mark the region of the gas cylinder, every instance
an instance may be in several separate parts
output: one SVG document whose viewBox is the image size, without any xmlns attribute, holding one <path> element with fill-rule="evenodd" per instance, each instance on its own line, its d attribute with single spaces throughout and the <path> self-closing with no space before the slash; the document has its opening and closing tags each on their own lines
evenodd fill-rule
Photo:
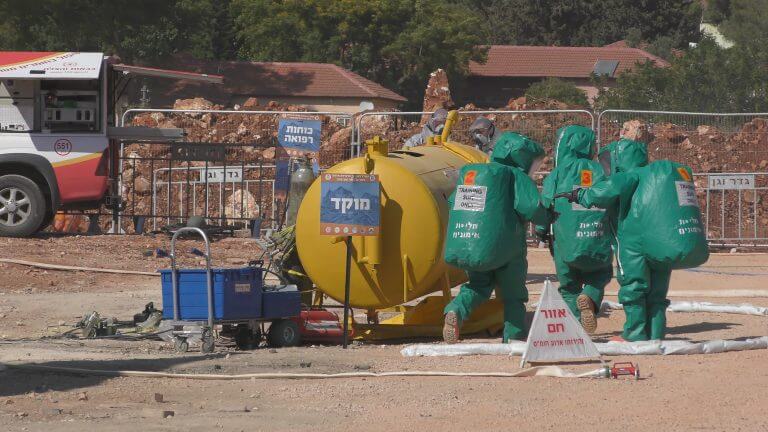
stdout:
<svg viewBox="0 0 768 432">
<path fill-rule="evenodd" d="M 387 141 L 375 139 L 367 142 L 366 156 L 341 162 L 323 173 L 366 174 L 378 174 L 381 192 L 380 233 L 376 236 L 352 237 L 352 261 L 350 279 L 350 303 L 353 307 L 380 309 L 401 304 L 430 293 L 447 289 L 466 280 L 466 273 L 444 263 L 443 252 L 448 214 L 448 199 L 455 189 L 459 169 L 466 164 L 487 161 L 487 155 L 473 148 L 453 142 L 441 143 L 438 136 L 437 143 L 410 148 L 406 151 L 387 151 Z M 332 236 L 321 235 L 320 222 L 321 180 L 317 179 L 309 188 L 299 208 L 296 229 L 297 249 L 301 263 L 306 273 L 322 292 L 339 301 L 344 300 L 346 252 L 346 243 Z"/>
<path fill-rule="evenodd" d="M 285 224 L 288 226 L 295 224 L 298 210 L 302 200 L 315 178 L 315 175 L 313 170 L 311 160 L 307 157 L 299 159 L 299 167 L 291 174 Z"/>
</svg>

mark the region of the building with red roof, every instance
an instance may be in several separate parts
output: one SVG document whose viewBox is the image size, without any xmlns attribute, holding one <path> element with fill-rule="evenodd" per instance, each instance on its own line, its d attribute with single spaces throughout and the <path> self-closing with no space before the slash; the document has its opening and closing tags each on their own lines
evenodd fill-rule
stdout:
<svg viewBox="0 0 768 432">
<path fill-rule="evenodd" d="M 287 104 L 305 105 L 318 111 L 347 112 L 357 112 L 361 105 L 377 109 L 390 109 L 398 107 L 406 98 L 378 84 L 355 73 L 333 64 L 323 63 L 279 62 L 258 62 L 236 61 L 214 62 L 176 58 L 173 66 L 183 64 L 187 69 L 191 68 L 200 72 L 213 73 L 224 76 L 224 85 L 210 85 L 192 82 L 152 83 L 151 104 L 155 106 L 172 106 L 175 99 L 194 97 L 202 97 L 212 102 L 226 106 L 242 105 L 248 98 L 255 97 L 263 105 L 270 101 L 274 101 Z"/>
<path fill-rule="evenodd" d="M 598 89 L 591 80 L 594 75 L 605 76 L 610 87 L 618 75 L 635 67 L 641 63 L 649 62 L 659 67 L 669 67 L 668 62 L 641 49 L 628 47 L 624 44 L 612 45 L 601 47 L 516 46 L 510 45 L 490 45 L 486 62 L 482 64 L 474 62 L 470 63 L 468 76 L 463 87 L 459 99 L 463 102 L 472 102 L 480 106 L 495 107 L 504 106 L 510 99 L 521 96 L 531 84 L 548 77 L 556 77 L 573 83 L 578 87 L 585 91 L 590 101 L 597 95 Z"/>
</svg>

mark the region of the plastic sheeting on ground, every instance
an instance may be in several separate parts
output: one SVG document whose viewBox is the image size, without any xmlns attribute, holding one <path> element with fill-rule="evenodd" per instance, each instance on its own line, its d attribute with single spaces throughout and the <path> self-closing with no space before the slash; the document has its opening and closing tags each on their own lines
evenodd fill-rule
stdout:
<svg viewBox="0 0 768 432">
<path fill-rule="evenodd" d="M 746 304 L 733 305 L 727 304 L 718 304 L 706 302 L 685 301 L 672 302 L 667 310 L 670 312 L 699 312 L 720 313 L 737 314 L 759 316 L 768 316 L 768 308 Z M 601 305 L 601 311 L 608 310 L 620 310 L 624 308 L 620 303 L 609 301 L 604 301 Z"/>
<path fill-rule="evenodd" d="M 514 372 L 458 372 L 436 371 L 406 371 L 370 372 L 314 373 L 252 373 L 235 375 L 221 374 L 205 374 L 120 370 L 100 370 L 32 364 L 7 364 L 7 368 L 46 373 L 65 373 L 70 374 L 121 377 L 164 378 L 199 380 L 243 380 L 266 379 L 330 379 L 363 378 L 408 377 L 500 377 L 504 378 L 541 376 L 563 378 L 605 378 L 609 377 L 607 369 L 603 367 L 594 370 L 578 373 L 571 372 L 556 366 L 537 366 Z M 0 363 L 0 371 L 6 369 L 6 365 Z"/>
<path fill-rule="evenodd" d="M 595 344 L 601 355 L 613 356 L 624 355 L 672 355 L 695 354 L 711 354 L 724 352 L 763 349 L 768 349 L 768 335 L 763 337 L 738 340 L 715 340 L 699 342 L 677 341 L 677 340 L 629 342 L 611 342 Z M 522 355 L 525 349 L 525 342 L 514 341 L 508 344 L 500 344 L 486 343 L 445 345 L 441 344 L 416 344 L 407 346 L 401 350 L 401 354 L 406 357 L 423 356 L 455 356 L 478 355 Z"/>
</svg>

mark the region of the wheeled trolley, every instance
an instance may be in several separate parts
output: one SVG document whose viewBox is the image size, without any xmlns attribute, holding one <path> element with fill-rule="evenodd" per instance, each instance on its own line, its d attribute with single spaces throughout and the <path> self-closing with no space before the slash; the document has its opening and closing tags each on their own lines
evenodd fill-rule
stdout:
<svg viewBox="0 0 768 432">
<path fill-rule="evenodd" d="M 204 231 L 198 228 L 190 227 L 185 227 L 176 231 L 171 238 L 171 249 L 170 253 L 171 267 L 167 273 L 170 273 L 171 293 L 173 308 L 172 319 L 170 323 L 173 343 L 176 352 L 187 352 L 189 347 L 188 338 L 194 335 L 199 335 L 201 339 L 201 352 L 206 353 L 214 352 L 215 340 L 213 333 L 214 322 L 213 275 L 211 263 L 210 242 Z M 205 290 L 205 298 L 207 321 L 196 320 L 198 314 L 184 312 L 188 319 L 182 319 L 179 283 L 179 271 L 177 267 L 176 240 L 182 233 L 196 233 L 202 238 L 205 244 L 204 256 L 206 265 L 204 272 Z M 164 310 L 167 310 L 166 294 L 167 280 L 165 271 L 161 271 L 163 278 Z M 200 270 L 194 270 L 195 273 L 200 273 Z"/>
<path fill-rule="evenodd" d="M 189 338 L 199 336 L 202 342 L 201 351 L 207 353 L 214 351 L 214 326 L 221 325 L 224 332 L 233 334 L 238 347 L 242 349 L 257 346 L 261 339 L 261 325 L 266 322 L 272 323 L 266 338 L 271 345 L 279 347 L 299 345 L 303 331 L 300 327 L 301 301 L 300 295 L 295 286 L 280 285 L 271 287 L 264 286 L 265 269 L 256 265 L 240 268 L 213 268 L 211 262 L 210 243 L 204 231 L 198 228 L 184 227 L 175 232 L 171 240 L 171 269 L 161 271 L 164 305 L 173 305 L 173 309 L 164 308 L 164 318 L 169 321 L 175 348 L 179 353 L 189 350 Z M 205 258 L 205 269 L 178 269 L 176 239 L 187 231 L 198 234 L 205 243 L 205 251 L 193 250 L 196 254 Z"/>
</svg>

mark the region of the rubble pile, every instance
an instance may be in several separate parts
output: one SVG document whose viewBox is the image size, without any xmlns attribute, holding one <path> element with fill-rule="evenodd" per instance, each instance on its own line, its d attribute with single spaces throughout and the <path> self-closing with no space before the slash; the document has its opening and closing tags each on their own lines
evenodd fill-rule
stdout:
<svg viewBox="0 0 768 432">
<path fill-rule="evenodd" d="M 619 127 L 615 124 L 603 125 L 603 144 L 621 137 L 647 142 L 650 160 L 669 159 L 687 164 L 698 174 L 765 172 L 768 167 L 768 118 L 755 118 L 745 123 L 727 124 L 720 128 L 709 125 L 680 125 L 667 122 L 651 123 L 637 119 L 626 121 Z M 708 221 L 709 237 L 754 237 L 756 219 L 758 232 L 765 236 L 768 225 L 768 209 L 765 204 L 768 199 L 768 190 L 725 190 L 714 190 L 709 192 L 709 203 L 707 207 L 707 176 L 695 176 L 701 209 L 708 208 L 708 215 L 703 215 Z M 768 188 L 768 177 L 755 175 L 756 188 Z M 742 228 L 739 233 L 739 220 Z"/>
<path fill-rule="evenodd" d="M 447 73 L 442 69 L 438 69 L 430 74 L 423 101 L 423 112 L 431 112 L 441 108 L 446 109 L 452 109 L 455 105 L 452 99 L 449 84 Z M 430 116 L 424 115 L 421 120 L 421 126 L 425 123 Z"/>
<path fill-rule="evenodd" d="M 209 166 L 226 167 L 231 170 L 241 172 L 248 189 L 240 192 L 240 179 L 235 179 L 236 187 L 229 183 L 206 183 L 200 177 L 207 162 L 197 161 L 169 160 L 172 146 L 165 144 L 130 144 L 125 146 L 122 173 L 122 195 L 126 203 L 126 213 L 144 215 L 190 215 L 208 207 L 208 216 L 215 218 L 223 216 L 250 219 L 260 215 L 268 219 L 280 212 L 283 199 L 274 196 L 275 161 L 289 157 L 284 148 L 278 146 L 278 125 L 281 118 L 322 120 L 321 144 L 318 161 L 321 168 L 327 168 L 349 157 L 352 129 L 349 124 L 343 124 L 331 116 L 313 115 L 306 107 L 282 104 L 272 101 L 261 107 L 256 98 L 250 98 L 242 105 L 234 108 L 240 111 L 277 111 L 276 115 L 240 113 L 198 113 L 168 114 L 160 112 L 142 113 L 131 119 L 130 125 L 163 128 L 181 128 L 186 132 L 186 142 L 226 144 L 224 161 L 210 162 Z M 202 98 L 175 101 L 174 108 L 181 110 L 223 110 L 222 106 L 214 104 Z M 127 220 L 122 229 L 133 230 Z M 169 179 L 173 186 L 167 187 Z"/>
<path fill-rule="evenodd" d="M 279 119 L 284 118 L 320 119 L 323 123 L 318 164 L 323 169 L 349 158 L 351 142 L 356 141 L 350 124 L 331 117 L 314 115 L 302 106 L 286 105 L 271 101 L 262 106 L 257 98 L 250 98 L 240 106 L 234 106 L 235 111 L 280 111 L 274 115 L 239 113 L 186 113 L 182 114 L 144 113 L 133 118 L 131 124 L 137 126 L 184 129 L 190 142 L 227 144 L 226 165 L 232 167 L 258 166 L 260 168 L 243 170 L 244 180 L 252 181 L 248 190 L 235 193 L 231 185 L 216 184 L 205 202 L 204 185 L 200 183 L 198 167 L 205 166 L 205 162 L 168 161 L 170 146 L 161 144 L 133 144 L 125 146 L 122 176 L 122 194 L 127 203 L 127 214 L 190 214 L 191 208 L 203 209 L 207 203 L 210 215 L 225 215 L 248 218 L 279 213 L 282 202 L 273 193 L 276 160 L 293 156 L 277 145 Z M 687 163 L 697 173 L 736 172 L 764 172 L 768 167 L 768 118 L 755 118 L 743 124 L 691 125 L 633 119 L 624 122 L 604 121 L 602 125 L 602 144 L 623 137 L 647 142 L 651 160 L 665 158 Z M 576 112 L 530 113 L 525 110 L 566 110 L 579 108 L 556 101 L 529 102 L 524 96 L 509 101 L 506 106 L 487 115 L 499 130 L 521 132 L 542 144 L 548 155 L 552 154 L 557 129 L 568 124 L 591 125 L 590 115 Z M 425 117 L 420 115 L 363 115 L 359 113 L 351 120 L 359 126 L 360 143 L 375 136 L 390 140 L 390 151 L 399 150 L 407 138 L 421 131 Z M 710 193 L 709 235 L 719 236 L 721 219 L 724 212 L 726 230 L 737 231 L 739 213 L 739 199 L 726 198 L 725 212 L 720 211 L 720 195 Z M 424 98 L 424 111 L 454 107 L 446 73 L 440 69 L 431 74 Z M 740 196 L 742 227 L 753 227 L 755 216 L 760 230 L 768 225 L 765 191 L 751 192 Z M 472 103 L 459 108 L 459 117 L 452 131 L 451 140 L 469 144 L 468 128 L 477 116 L 461 112 L 481 110 Z M 221 110 L 225 108 L 201 98 L 177 100 L 173 108 L 184 110 Z M 697 177 L 701 200 L 706 200 L 706 177 Z M 757 176 L 757 187 L 768 187 L 768 179 Z M 542 170 L 551 170 L 551 157 L 546 157 Z M 153 183 L 157 185 L 153 211 Z M 169 178 L 174 185 L 169 191 L 167 184 Z M 166 168 L 175 168 L 169 177 Z M 736 231 L 727 235 L 738 236 Z"/>
</svg>

